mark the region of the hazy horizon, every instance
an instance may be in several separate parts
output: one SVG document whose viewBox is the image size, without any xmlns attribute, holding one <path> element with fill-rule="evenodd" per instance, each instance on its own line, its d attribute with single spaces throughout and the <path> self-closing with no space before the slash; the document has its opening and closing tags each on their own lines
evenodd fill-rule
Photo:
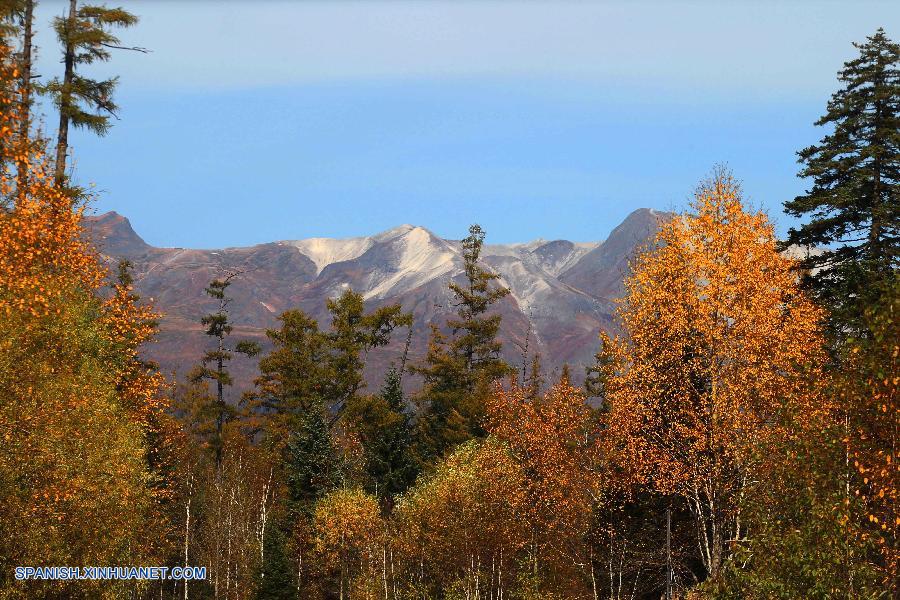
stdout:
<svg viewBox="0 0 900 600">
<path fill-rule="evenodd" d="M 243 246 L 271 240 L 368 235 L 402 223 L 419 223 L 445 238 L 461 238 L 470 222 L 480 222 L 493 244 L 546 238 L 597 241 L 636 208 L 682 209 L 696 184 L 718 163 L 727 163 L 742 182 L 751 205 L 767 210 L 783 233 L 790 221 L 781 212 L 781 203 L 804 191 L 797 176 L 796 151 L 819 140 L 825 132 L 813 126 L 837 86 L 836 71 L 857 52 L 852 46 L 882 26 L 895 40 L 900 34 L 900 5 L 883 2 L 734 3 L 582 2 L 159 2 L 125 2 L 143 21 L 121 35 L 124 44 L 151 48 L 151 54 L 116 52 L 111 64 L 87 68 L 86 73 L 120 75 L 121 118 L 105 139 L 77 132 L 72 139 L 77 182 L 97 184 L 96 212 L 114 210 L 128 217 L 147 243 L 162 246 L 201 247 Z M 62 2 L 45 0 L 40 5 L 38 72 L 46 79 L 60 71 L 48 18 L 63 11 Z"/>
</svg>

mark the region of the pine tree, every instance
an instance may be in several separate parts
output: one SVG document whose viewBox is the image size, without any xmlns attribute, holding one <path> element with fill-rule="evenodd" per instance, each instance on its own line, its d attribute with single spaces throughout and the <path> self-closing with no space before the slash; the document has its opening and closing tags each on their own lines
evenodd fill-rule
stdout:
<svg viewBox="0 0 900 600">
<path fill-rule="evenodd" d="M 423 459 L 430 460 L 441 456 L 450 448 L 474 436 L 483 436 L 484 403 L 490 383 L 515 371 L 500 358 L 501 343 L 497 338 L 502 318 L 500 314 L 486 315 L 490 307 L 510 293 L 508 288 L 492 285 L 501 276 L 484 268 L 480 260 L 485 234 L 476 223 L 469 228 L 469 236 L 462 241 L 465 280 L 463 284 L 451 281 L 449 286 L 455 297 L 458 318 L 449 319 L 447 324 L 452 333 L 450 339 L 433 326 L 425 364 L 411 369 L 424 377 L 425 386 L 417 401 L 420 407 L 418 426 L 420 452 Z"/>
<path fill-rule="evenodd" d="M 813 179 L 812 189 L 785 204 L 786 213 L 796 217 L 809 216 L 809 221 L 790 230 L 786 243 L 821 248 L 821 253 L 810 253 L 803 266 L 809 271 L 806 281 L 833 313 L 835 330 L 858 331 L 862 324 L 862 310 L 874 301 L 900 260 L 900 45 L 892 42 L 881 28 L 863 44 L 853 44 L 859 51 L 859 57 L 846 63 L 837 77 L 845 86 L 833 95 L 827 106 L 827 113 L 815 123 L 819 126 L 831 126 L 835 129 L 819 143 L 799 151 L 799 162 L 804 166 L 799 176 Z"/>
<path fill-rule="evenodd" d="M 91 79 L 80 74 L 79 67 L 97 62 L 108 62 L 111 57 L 110 49 L 122 49 L 145 52 L 143 48 L 122 46 L 118 37 L 110 32 L 114 28 L 128 28 L 138 23 L 138 17 L 121 8 L 110 8 L 100 5 L 79 5 L 77 0 L 69 0 L 68 15 L 54 19 L 54 27 L 63 50 L 64 73 L 62 79 L 55 78 L 42 87 L 42 92 L 51 96 L 59 111 L 59 120 L 55 169 L 55 184 L 61 186 L 65 177 L 69 127 L 84 128 L 102 136 L 110 129 L 110 117 L 116 117 L 118 108 L 112 97 L 118 82 L 118 77 L 102 80 Z"/>
<path fill-rule="evenodd" d="M 207 380 L 215 382 L 216 388 L 215 403 L 213 407 L 215 426 L 215 432 L 212 443 L 216 458 L 217 467 L 221 465 L 222 447 L 222 431 L 224 424 L 234 417 L 235 409 L 226 403 L 224 395 L 224 387 L 232 385 L 233 381 L 227 367 L 235 352 L 251 357 L 259 353 L 260 348 L 255 342 L 240 341 L 231 349 L 226 343 L 226 339 L 231 333 L 233 328 L 228 319 L 228 305 L 231 299 L 225 294 L 232 280 L 240 273 L 230 273 L 223 279 L 214 279 L 205 290 L 207 295 L 218 301 L 218 311 L 201 317 L 201 323 L 207 327 L 205 334 L 216 339 L 216 348 L 205 353 L 200 366 L 192 375 L 192 379 L 196 382 Z"/>
</svg>

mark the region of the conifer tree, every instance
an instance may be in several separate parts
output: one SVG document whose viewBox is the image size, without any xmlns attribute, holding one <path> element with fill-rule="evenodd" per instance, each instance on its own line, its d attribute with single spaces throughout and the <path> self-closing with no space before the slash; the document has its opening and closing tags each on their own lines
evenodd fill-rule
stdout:
<svg viewBox="0 0 900 600">
<path fill-rule="evenodd" d="M 78 0 L 70 0 L 66 17 L 57 17 L 54 21 L 54 27 L 62 48 L 64 69 L 63 77 L 52 79 L 41 90 L 51 97 L 59 110 L 55 171 L 55 183 L 60 186 L 65 178 L 69 127 L 85 128 L 102 137 L 110 128 L 110 117 L 116 117 L 118 107 L 112 98 L 118 81 L 118 77 L 102 80 L 91 79 L 80 74 L 79 67 L 97 62 L 110 61 L 112 48 L 147 52 L 143 48 L 122 46 L 120 40 L 111 30 L 115 28 L 128 28 L 138 23 L 138 17 L 122 8 L 111 8 L 101 5 L 78 5 Z"/>
<path fill-rule="evenodd" d="M 332 441 L 324 408 L 321 404 L 308 409 L 302 416 L 297 430 L 291 434 L 285 453 L 287 473 L 287 481 L 291 500 L 296 512 L 309 517 L 316 501 L 337 486 L 342 480 L 342 466 L 337 450 Z"/>
<path fill-rule="evenodd" d="M 293 569 L 287 556 L 286 537 L 280 526 L 276 521 L 272 519 L 266 526 L 264 533 L 264 557 L 258 576 L 256 595 L 257 600 L 293 600 L 297 597 L 293 573 Z"/>
<path fill-rule="evenodd" d="M 798 153 L 802 177 L 812 178 L 813 184 L 807 193 L 785 203 L 786 213 L 796 217 L 808 217 L 810 221 L 790 230 L 786 243 L 817 247 L 822 252 L 809 254 L 803 265 L 809 272 L 806 281 L 832 311 L 835 329 L 857 331 L 862 325 L 862 310 L 874 301 L 900 260 L 900 46 L 889 39 L 881 28 L 863 44 L 854 44 L 860 55 L 845 64 L 837 77 L 844 85 L 829 101 L 826 113 L 815 125 L 833 127 L 833 133 L 825 136 L 819 144 L 808 147 Z"/>
<path fill-rule="evenodd" d="M 369 480 L 365 490 L 378 496 L 383 508 L 390 509 L 393 498 L 407 489 L 415 480 L 417 469 L 412 454 L 412 432 L 411 419 L 405 409 L 405 403 L 399 371 L 391 366 L 379 394 L 362 399 L 349 408 L 348 418 L 353 428 L 360 436 L 365 453 L 365 467 Z"/>
<path fill-rule="evenodd" d="M 389 343 L 392 332 L 398 326 L 412 326 L 412 315 L 404 312 L 399 304 L 386 305 L 366 314 L 362 295 L 348 288 L 340 297 L 327 300 L 327 307 L 332 317 L 331 330 L 326 335 L 329 348 L 328 365 L 328 379 L 325 391 L 328 407 L 334 415 L 333 423 L 346 406 L 364 386 L 363 372 L 365 355 L 372 349 L 385 346 Z"/>
<path fill-rule="evenodd" d="M 484 268 L 480 261 L 485 233 L 476 223 L 469 228 L 469 236 L 462 241 L 465 281 L 461 284 L 451 280 L 449 286 L 454 295 L 457 318 L 449 319 L 447 324 L 451 332 L 450 339 L 434 325 L 425 364 L 411 369 L 424 377 L 425 386 L 417 401 L 420 407 L 418 431 L 420 452 L 425 460 L 439 457 L 452 447 L 474 436 L 483 436 L 484 401 L 491 382 L 515 372 L 500 356 L 501 343 L 497 338 L 502 318 L 500 314 L 487 315 L 489 308 L 511 292 L 508 288 L 493 284 L 501 276 Z"/>
<path fill-rule="evenodd" d="M 262 430 L 267 441 L 277 447 L 282 446 L 286 443 L 290 433 L 298 429 L 303 418 L 310 410 L 317 410 L 324 405 L 328 360 L 328 341 L 315 320 L 299 310 L 288 310 L 278 317 L 281 324 L 280 328 L 267 330 L 267 336 L 274 346 L 273 350 L 259 361 L 260 376 L 255 380 L 255 389 L 244 396 L 244 401 L 254 433 Z"/>
<path fill-rule="evenodd" d="M 331 331 L 321 331 L 316 321 L 300 310 L 288 310 L 280 316 L 281 328 L 266 331 L 275 348 L 260 361 L 261 376 L 255 380 L 256 390 L 245 395 L 245 401 L 258 429 L 265 429 L 275 443 L 283 443 L 287 433 L 296 428 L 297 418 L 323 405 L 330 414 L 330 425 L 334 424 L 347 405 L 353 402 L 365 385 L 363 374 L 366 356 L 371 349 L 387 345 L 395 327 L 411 325 L 411 315 L 403 313 L 399 304 L 388 305 L 366 313 L 362 296 L 348 289 L 340 297 L 326 301 L 332 317 Z"/>
<path fill-rule="evenodd" d="M 239 273 L 229 273 L 224 279 L 214 279 L 205 290 L 207 295 L 218 301 L 218 311 L 201 317 L 201 323 L 207 327 L 205 334 L 215 338 L 216 348 L 205 353 L 201 361 L 201 366 L 192 373 L 192 379 L 196 382 L 207 380 L 215 382 L 216 390 L 215 402 L 213 409 L 215 432 L 212 443 L 216 458 L 217 467 L 221 465 L 222 447 L 222 430 L 225 423 L 234 417 L 234 408 L 225 402 L 224 387 L 232 385 L 233 381 L 227 367 L 235 352 L 251 357 L 259 353 L 260 348 L 255 342 L 240 341 L 232 348 L 227 345 L 226 340 L 233 330 L 228 318 L 228 305 L 231 299 L 225 294 L 232 281 Z"/>
</svg>

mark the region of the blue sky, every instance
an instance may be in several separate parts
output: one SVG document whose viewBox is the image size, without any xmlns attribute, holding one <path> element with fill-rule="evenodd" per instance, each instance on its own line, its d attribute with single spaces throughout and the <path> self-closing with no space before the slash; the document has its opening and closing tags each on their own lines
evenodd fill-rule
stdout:
<svg viewBox="0 0 900 600">
<path fill-rule="evenodd" d="M 152 54 L 118 53 L 110 64 L 88 68 L 85 73 L 120 76 L 121 119 L 105 139 L 76 132 L 73 140 L 77 180 L 97 185 L 96 211 L 115 210 L 127 216 L 146 241 L 161 246 L 220 247 L 316 236 L 342 237 L 370 234 L 405 222 L 422 225 L 445 237 L 462 238 L 470 222 L 480 222 L 494 243 L 561 238 L 582 241 L 601 239 L 634 208 L 682 209 L 696 184 L 718 163 L 727 163 L 743 183 L 751 205 L 767 209 L 782 231 L 790 224 L 780 204 L 805 189 L 797 174 L 795 151 L 818 140 L 824 133 L 813 125 L 837 85 L 835 73 L 855 52 L 851 45 L 883 26 L 894 40 L 900 38 L 900 2 L 630 2 L 374 0 L 286 1 L 120 0 L 143 19 L 140 25 L 121 34 L 124 43 L 151 48 Z M 49 78 L 59 70 L 56 46 L 49 32 L 48 19 L 64 10 L 62 1 L 42 0 L 39 72 Z"/>
</svg>

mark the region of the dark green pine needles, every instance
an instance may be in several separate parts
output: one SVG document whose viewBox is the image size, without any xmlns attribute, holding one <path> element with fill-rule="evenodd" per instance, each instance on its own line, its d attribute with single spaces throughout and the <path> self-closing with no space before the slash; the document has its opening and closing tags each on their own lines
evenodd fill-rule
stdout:
<svg viewBox="0 0 900 600">
<path fill-rule="evenodd" d="M 813 184 L 807 193 L 785 203 L 786 213 L 796 217 L 807 217 L 808 221 L 790 231 L 785 245 L 815 246 L 821 253 L 810 252 L 803 265 L 808 270 L 807 283 L 823 303 L 832 310 L 833 328 L 838 335 L 863 333 L 862 315 L 865 307 L 875 302 L 896 271 L 898 263 L 898 218 L 900 214 L 900 46 L 890 40 L 881 28 L 863 44 L 854 44 L 860 55 L 845 64 L 837 77 L 844 85 L 828 102 L 826 113 L 815 125 L 834 128 L 820 143 L 799 151 L 799 162 L 804 166 L 799 176 L 812 179 Z"/>
</svg>

